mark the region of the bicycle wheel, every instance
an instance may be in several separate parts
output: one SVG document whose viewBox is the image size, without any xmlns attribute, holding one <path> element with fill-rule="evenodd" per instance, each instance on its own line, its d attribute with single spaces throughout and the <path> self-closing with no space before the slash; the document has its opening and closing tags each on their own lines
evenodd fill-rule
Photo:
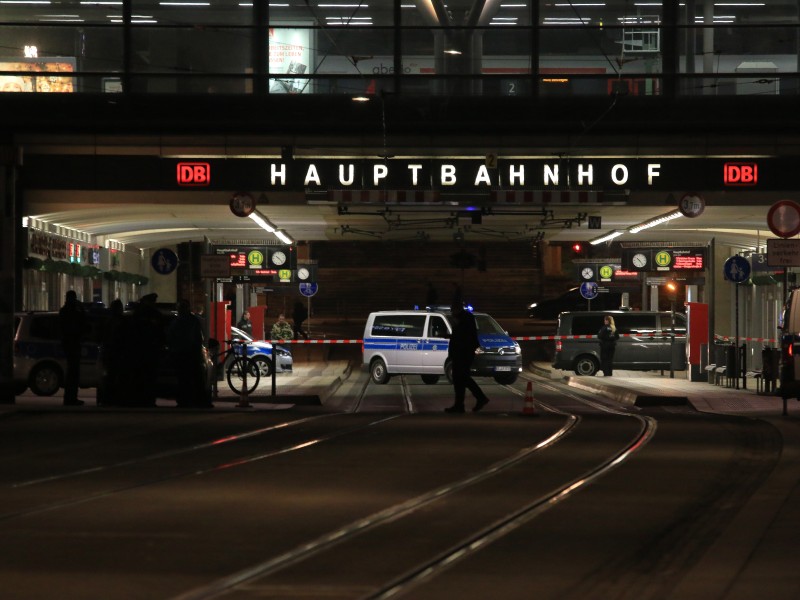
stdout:
<svg viewBox="0 0 800 600">
<path fill-rule="evenodd" d="M 250 394 L 257 388 L 260 380 L 260 374 L 258 366 L 253 360 L 236 357 L 231 363 L 227 371 L 227 379 L 229 387 L 237 394 L 241 394 L 244 386 L 244 371 L 246 368 L 247 380 L 247 393 Z"/>
</svg>

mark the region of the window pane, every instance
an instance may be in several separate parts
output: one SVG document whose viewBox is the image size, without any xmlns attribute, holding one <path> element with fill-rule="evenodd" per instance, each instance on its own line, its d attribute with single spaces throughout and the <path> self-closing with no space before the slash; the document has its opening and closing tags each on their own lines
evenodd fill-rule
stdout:
<svg viewBox="0 0 800 600">
<path fill-rule="evenodd" d="M 132 20 L 150 24 L 171 25 L 251 25 L 253 21 L 253 8 L 251 0 L 132 0 Z"/>
</svg>

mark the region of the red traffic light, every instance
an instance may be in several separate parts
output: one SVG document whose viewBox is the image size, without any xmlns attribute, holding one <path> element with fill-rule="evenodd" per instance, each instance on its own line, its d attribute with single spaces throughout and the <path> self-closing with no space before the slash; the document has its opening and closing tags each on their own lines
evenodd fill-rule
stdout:
<svg viewBox="0 0 800 600">
<path fill-rule="evenodd" d="M 583 251 L 583 246 L 580 242 L 576 242 L 572 244 L 572 249 L 575 254 L 581 254 Z"/>
</svg>

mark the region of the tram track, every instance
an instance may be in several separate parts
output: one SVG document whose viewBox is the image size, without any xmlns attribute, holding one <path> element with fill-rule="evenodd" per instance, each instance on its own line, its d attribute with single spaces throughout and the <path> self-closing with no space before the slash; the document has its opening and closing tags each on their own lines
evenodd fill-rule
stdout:
<svg viewBox="0 0 800 600">
<path fill-rule="evenodd" d="M 263 460 L 302 450 L 349 435 L 360 433 L 373 427 L 402 416 L 400 413 L 372 419 L 367 424 L 339 428 L 329 433 L 310 435 L 277 448 L 261 452 L 238 455 L 211 464 L 205 467 L 193 467 L 171 473 L 138 480 L 119 486 L 100 490 L 85 494 L 67 497 L 51 502 L 21 509 L 0 513 L 0 523 L 23 517 L 49 512 L 63 508 L 87 503 L 149 486 L 158 485 L 194 476 L 198 477 L 223 470 L 242 466 Z M 89 475 L 109 470 L 135 466 L 145 463 L 200 451 L 218 448 L 225 444 L 250 438 L 296 425 L 304 425 L 323 418 L 337 416 L 335 415 L 319 415 L 246 432 L 238 436 L 234 435 L 212 441 L 150 455 L 137 459 L 132 459 L 105 466 L 81 469 L 44 478 L 19 482 L 11 488 L 20 489 L 83 475 Z"/>
<path fill-rule="evenodd" d="M 295 571 L 308 561 L 320 555 L 388 526 L 399 526 L 411 517 L 419 518 L 424 512 L 452 496 L 469 492 L 470 488 L 490 482 L 500 474 L 520 466 L 532 456 L 562 441 L 577 429 L 583 418 L 579 415 L 566 413 L 555 406 L 539 401 L 540 405 L 550 413 L 564 417 L 565 421 L 559 429 L 543 440 L 464 478 L 447 484 L 326 533 L 286 552 L 269 558 L 262 562 L 175 597 L 175 600 L 206 600 L 233 592 L 246 593 L 246 589 L 264 589 L 264 580 L 291 568 Z M 639 424 L 636 434 L 620 448 L 592 467 L 534 499 L 518 509 L 507 513 L 486 527 L 478 529 L 454 546 L 445 551 L 418 562 L 416 566 L 396 578 L 372 587 L 364 598 L 388 598 L 400 595 L 535 518 L 624 462 L 650 440 L 656 432 L 655 419 L 619 412 L 613 414 L 637 420 Z M 596 404 L 592 407 L 607 412 L 615 412 L 602 405 Z M 512 386 L 503 386 L 521 396 L 525 393 Z M 575 399 L 587 400 L 574 394 Z M 363 589 L 363 585 L 352 589 Z"/>
</svg>

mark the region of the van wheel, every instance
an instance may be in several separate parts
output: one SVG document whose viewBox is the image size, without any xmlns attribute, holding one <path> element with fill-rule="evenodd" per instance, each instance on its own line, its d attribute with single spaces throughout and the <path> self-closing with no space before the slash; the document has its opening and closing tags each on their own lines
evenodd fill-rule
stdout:
<svg viewBox="0 0 800 600">
<path fill-rule="evenodd" d="M 502 385 L 508 385 L 512 384 L 516 381 L 518 377 L 518 373 L 504 373 L 493 376 L 496 382 Z"/>
<path fill-rule="evenodd" d="M 52 396 L 59 390 L 62 385 L 62 374 L 60 369 L 54 364 L 41 364 L 33 369 L 29 378 L 29 386 L 32 392 L 39 396 Z"/>
<path fill-rule="evenodd" d="M 592 376 L 596 374 L 599 368 L 598 362 L 594 357 L 587 355 L 581 356 L 576 359 L 574 367 L 574 372 L 580 376 Z"/>
<path fill-rule="evenodd" d="M 372 380 L 377 384 L 384 384 L 388 382 L 389 376 L 385 362 L 381 359 L 377 359 L 371 363 L 370 372 Z"/>
<path fill-rule="evenodd" d="M 432 385 L 437 383 L 439 379 L 439 375 L 426 374 L 422 374 L 421 377 L 422 381 L 426 384 Z"/>
</svg>

